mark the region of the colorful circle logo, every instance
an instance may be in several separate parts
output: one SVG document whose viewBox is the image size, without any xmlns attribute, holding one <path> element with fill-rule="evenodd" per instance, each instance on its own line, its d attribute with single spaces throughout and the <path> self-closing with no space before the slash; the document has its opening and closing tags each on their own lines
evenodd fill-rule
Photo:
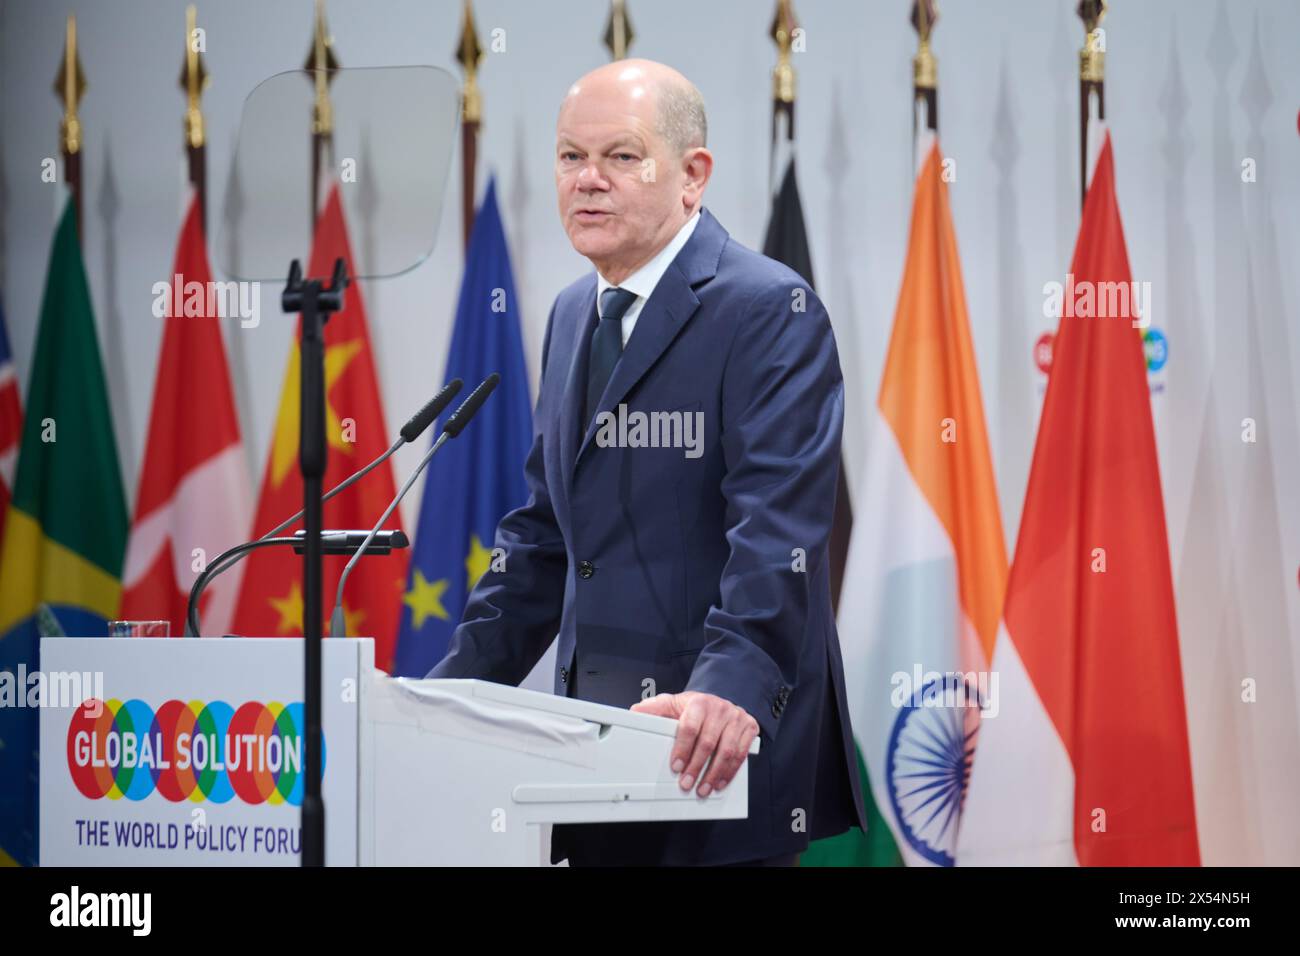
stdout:
<svg viewBox="0 0 1300 956">
<path fill-rule="evenodd" d="M 1035 363 L 1040 372 L 1047 375 L 1050 371 L 1052 360 L 1054 335 L 1050 332 L 1044 332 L 1035 342 L 1033 354 Z"/>
<path fill-rule="evenodd" d="M 1149 373 L 1159 372 L 1168 361 L 1168 341 L 1164 333 L 1154 327 L 1150 327 L 1143 331 L 1142 338 L 1145 364 Z M 1054 333 L 1044 331 L 1034 343 L 1033 358 L 1036 366 L 1043 375 L 1050 374 L 1053 358 Z"/>
<path fill-rule="evenodd" d="M 289 704 L 248 702 L 235 709 L 223 701 L 166 701 L 155 711 L 138 698 L 128 701 L 91 699 L 84 701 L 71 718 L 67 736 L 67 756 L 70 775 L 79 792 L 89 799 L 142 800 L 155 791 L 169 802 L 202 802 L 225 803 L 236 798 L 247 804 L 301 804 L 304 786 L 302 773 L 304 713 L 302 703 Z M 322 738 L 322 777 L 325 763 L 325 742 Z"/>
<path fill-rule="evenodd" d="M 1168 361 L 1168 344 L 1166 336 L 1157 328 L 1151 327 L 1144 331 L 1143 339 L 1144 351 L 1148 371 L 1152 373 L 1160 371 Z"/>
</svg>

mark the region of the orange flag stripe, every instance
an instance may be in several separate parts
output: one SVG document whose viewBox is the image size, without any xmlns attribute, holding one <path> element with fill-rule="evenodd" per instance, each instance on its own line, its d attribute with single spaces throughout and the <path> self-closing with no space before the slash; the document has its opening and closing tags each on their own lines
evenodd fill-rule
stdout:
<svg viewBox="0 0 1300 956">
<path fill-rule="evenodd" d="M 931 149 L 916 182 L 907 260 L 878 400 L 879 409 L 892 428 L 912 476 L 951 538 L 958 568 L 962 606 L 978 635 L 987 660 L 991 660 L 1007 582 L 1007 557 L 981 399 L 978 373 L 970 335 L 959 258 L 937 142 Z"/>
</svg>

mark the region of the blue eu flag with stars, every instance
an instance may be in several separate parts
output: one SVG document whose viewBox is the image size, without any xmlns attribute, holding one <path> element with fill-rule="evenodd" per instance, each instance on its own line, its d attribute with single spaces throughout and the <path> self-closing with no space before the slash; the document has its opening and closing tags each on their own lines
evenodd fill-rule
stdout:
<svg viewBox="0 0 1300 956">
<path fill-rule="evenodd" d="M 502 516 L 527 502 L 524 467 L 533 437 L 527 374 L 522 345 L 520 314 L 493 177 L 473 223 L 444 381 L 461 378 L 465 387 L 432 434 L 437 435 L 445 418 L 489 373 L 499 372 L 501 382 L 465 430 L 435 453 L 428 469 L 414 540 L 396 650 L 395 674 L 422 677 L 444 657 L 473 585 L 490 566 L 496 527 Z"/>
</svg>

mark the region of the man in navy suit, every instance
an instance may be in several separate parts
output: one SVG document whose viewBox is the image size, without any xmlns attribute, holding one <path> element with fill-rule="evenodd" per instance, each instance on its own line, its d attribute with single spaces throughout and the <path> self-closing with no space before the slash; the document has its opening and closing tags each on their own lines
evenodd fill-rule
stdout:
<svg viewBox="0 0 1300 956">
<path fill-rule="evenodd" d="M 866 826 L 829 585 L 828 548 L 838 473 L 843 412 L 843 384 L 828 312 L 799 274 L 738 244 L 701 203 L 712 170 L 702 98 L 685 76 L 649 60 L 622 60 L 593 71 L 569 88 L 557 122 L 556 179 L 560 213 L 569 240 L 597 269 L 559 293 L 547 322 L 533 444 L 525 466 L 530 500 L 501 520 L 494 545 L 505 552 L 505 570 L 486 572 L 476 585 L 447 655 L 428 676 L 472 678 L 519 684 L 559 634 L 555 692 L 678 720 L 670 768 L 682 788 L 703 797 L 729 784 L 758 734 L 761 748 L 749 764 L 749 816 L 743 820 L 556 826 L 551 859 L 579 865 L 791 864 L 811 840 Z"/>
</svg>

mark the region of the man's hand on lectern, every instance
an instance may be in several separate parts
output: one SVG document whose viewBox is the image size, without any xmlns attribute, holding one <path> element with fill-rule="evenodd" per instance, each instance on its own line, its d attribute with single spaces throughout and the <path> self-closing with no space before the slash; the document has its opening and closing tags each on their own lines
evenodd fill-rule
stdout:
<svg viewBox="0 0 1300 956">
<path fill-rule="evenodd" d="M 718 696 L 700 692 L 688 691 L 677 694 L 659 694 L 633 705 L 631 711 L 678 719 L 679 726 L 670 760 L 673 772 L 680 774 L 679 783 L 683 790 L 690 790 L 708 761 L 708 771 L 698 786 L 697 795 L 704 797 L 728 785 L 746 758 L 751 744 L 760 729 L 757 721 L 742 708 Z"/>
</svg>

